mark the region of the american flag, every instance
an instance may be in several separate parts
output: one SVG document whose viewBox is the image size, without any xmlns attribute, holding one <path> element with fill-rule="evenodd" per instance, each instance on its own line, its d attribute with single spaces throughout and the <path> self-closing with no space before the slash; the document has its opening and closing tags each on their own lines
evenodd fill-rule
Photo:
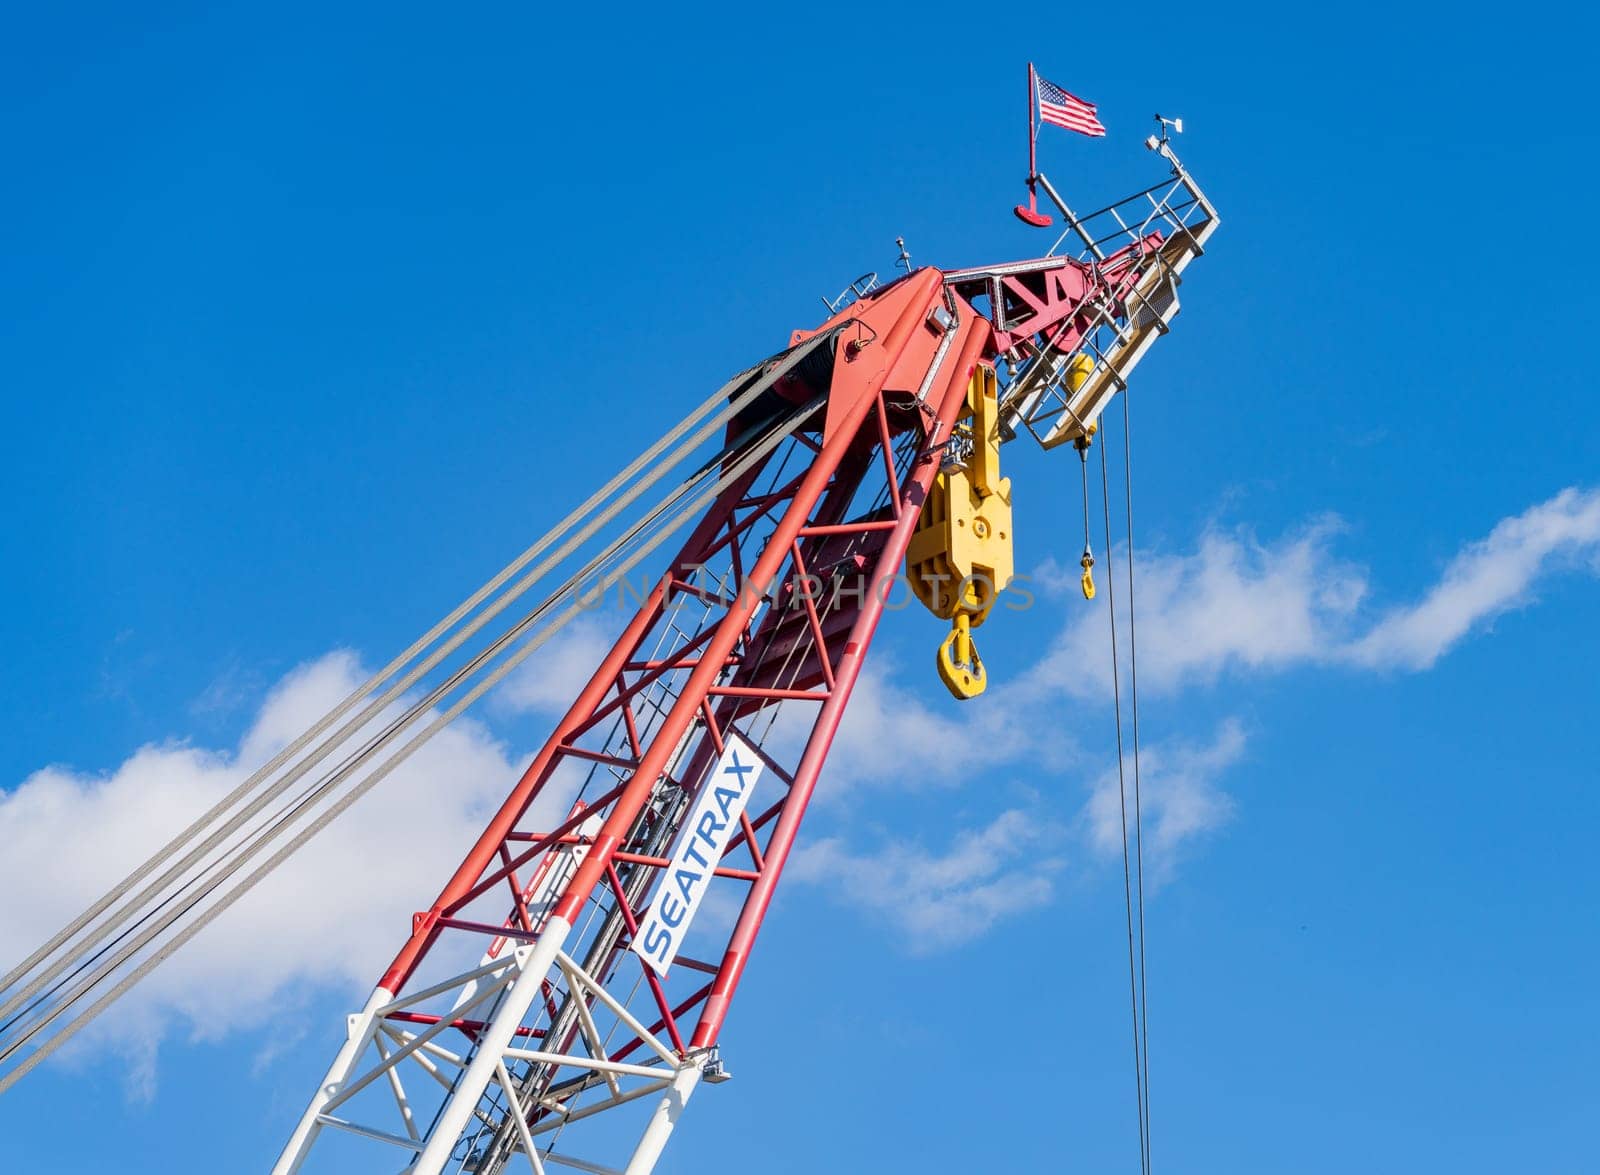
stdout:
<svg viewBox="0 0 1600 1175">
<path fill-rule="evenodd" d="M 1097 137 L 1106 135 L 1105 128 L 1096 117 L 1096 105 L 1075 96 L 1041 77 L 1036 78 L 1037 97 L 1039 116 L 1042 123 L 1048 123 L 1089 136 Z"/>
</svg>

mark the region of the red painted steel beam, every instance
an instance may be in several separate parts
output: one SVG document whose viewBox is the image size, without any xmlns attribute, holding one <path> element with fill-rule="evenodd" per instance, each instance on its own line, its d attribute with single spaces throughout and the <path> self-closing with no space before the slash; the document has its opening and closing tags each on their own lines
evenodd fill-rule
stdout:
<svg viewBox="0 0 1600 1175">
<path fill-rule="evenodd" d="M 856 339 L 843 344 L 844 367 L 836 372 L 828 403 L 824 445 L 747 578 L 763 593 L 774 583 L 793 543 L 836 467 L 856 441 L 856 429 L 917 328 L 922 325 L 928 295 L 940 284 L 937 271 L 926 271 L 908 278 L 909 289 L 897 305 L 891 302 L 867 308 L 859 320 L 873 331 L 874 339 Z M 554 909 L 554 915 L 574 923 L 614 851 L 618 850 L 708 690 L 714 685 L 722 662 L 748 627 L 759 600 L 742 590 L 732 610 L 725 616 L 650 747 Z M 873 348 L 879 334 L 873 319 L 885 320 L 880 353 Z M 863 369 L 850 370 L 851 355 L 861 364 Z"/>
<path fill-rule="evenodd" d="M 671 994 L 676 985 L 643 969 L 659 1021 L 679 1051 L 715 1044 L 889 595 L 938 463 L 936 453 L 962 412 L 974 367 L 994 354 L 990 321 L 945 289 L 943 274 L 932 269 L 917 272 L 841 312 L 824 329 L 842 327 L 819 438 L 813 421 L 791 439 L 804 467 L 793 476 L 768 457 L 726 490 L 693 531 L 443 889 L 379 982 L 398 995 L 443 932 L 524 941 L 537 935 L 543 913 L 528 906 L 533 887 L 518 886 L 515 871 L 543 856 L 539 877 L 561 846 L 587 848 L 554 898 L 553 912 L 576 927 L 587 909 L 607 911 L 618 928 L 593 942 L 605 951 L 593 973 L 605 983 L 624 962 L 651 879 L 670 863 L 651 832 L 671 809 L 660 798 L 697 785 L 732 729 L 786 703 L 808 702 L 804 745 L 776 756 L 755 746 L 786 791 L 756 816 L 745 814 L 713 872 L 718 885 L 746 887 L 739 918 L 716 962 L 679 958 L 684 971 L 709 973 L 709 980 L 685 1000 Z M 548 833 L 529 831 L 522 820 L 564 762 L 598 773 L 607 786 Z M 490 926 L 464 909 L 502 884 L 516 899 L 503 926 Z M 943 358 L 934 311 L 954 304 L 959 324 Z M 604 721 L 623 723 L 626 741 L 614 734 L 600 751 L 578 741 L 599 741 Z M 561 991 L 552 989 L 538 1014 L 556 1022 Z M 707 579 L 714 558 L 729 564 L 729 582 Z M 940 361 L 927 404 L 914 399 Z M 884 505 L 875 512 L 861 504 L 875 492 Z M 651 652 L 650 644 L 671 632 L 667 648 Z M 580 830 L 591 818 L 601 822 L 592 837 Z M 638 1043 L 630 1040 L 611 1055 L 627 1055 Z M 561 1048 L 543 1028 L 524 1027 Z M 570 1014 L 558 1036 L 576 1033 Z M 699 1007 L 692 1034 L 683 1018 Z"/>
<path fill-rule="evenodd" d="M 858 677 L 888 595 L 879 588 L 899 570 L 919 511 L 939 464 L 934 454 L 964 407 L 969 381 L 991 336 L 986 324 L 974 314 L 965 321 L 957 361 L 946 380 L 924 454 L 914 468 L 904 492 L 906 507 L 881 556 L 835 673 L 835 686 L 819 713 L 774 830 L 764 850 L 765 863 L 750 890 L 690 1046 L 694 1048 L 715 1044 L 822 768 Z"/>
</svg>

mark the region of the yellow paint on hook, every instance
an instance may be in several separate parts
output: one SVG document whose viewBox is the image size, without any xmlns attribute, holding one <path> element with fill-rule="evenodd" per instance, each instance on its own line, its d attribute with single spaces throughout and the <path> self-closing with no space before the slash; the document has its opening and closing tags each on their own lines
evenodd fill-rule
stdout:
<svg viewBox="0 0 1600 1175">
<path fill-rule="evenodd" d="M 940 678 L 952 695 L 959 700 L 969 700 L 983 693 L 987 683 L 985 669 L 971 636 L 971 618 L 966 612 L 957 614 L 953 621 L 951 631 L 936 651 L 936 663 Z"/>
</svg>

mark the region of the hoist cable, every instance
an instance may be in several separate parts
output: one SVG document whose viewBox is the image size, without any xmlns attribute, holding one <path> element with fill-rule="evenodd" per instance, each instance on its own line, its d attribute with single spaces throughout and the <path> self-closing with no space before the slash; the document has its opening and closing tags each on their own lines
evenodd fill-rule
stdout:
<svg viewBox="0 0 1600 1175">
<path fill-rule="evenodd" d="M 1140 719 L 1138 690 L 1132 488 L 1131 413 L 1128 390 L 1124 389 L 1122 396 L 1123 421 L 1124 475 L 1130 664 L 1130 694 L 1134 775 L 1135 845 L 1140 1003 L 1141 1008 L 1142 1052 L 1145 1091 L 1144 1146 L 1147 1167 L 1151 1164 L 1150 1117 L 1150 1071 L 1148 1041 L 1148 1010 L 1144 875 L 1142 845 L 1142 797 Z"/>
<path fill-rule="evenodd" d="M 619 487 L 648 468 L 697 421 L 724 399 L 728 390 L 725 386 L 603 486 L 557 527 L 547 533 L 438 622 L 429 631 L 283 749 L 236 788 L 13 969 L 0 982 L 0 990 L 8 989 L 43 959 L 73 937 L 160 864 L 248 794 L 363 699 L 367 697 L 520 570 L 570 528 L 576 519 L 587 516 Z M 740 373 L 728 386 L 734 385 L 748 373 Z M 10 1003 L 0 1010 L 1 1014 L 10 1009 Z"/>
<path fill-rule="evenodd" d="M 623 483 L 651 465 L 669 445 L 673 443 L 724 396 L 725 389 L 711 397 L 668 434 L 618 474 L 563 521 L 460 604 L 418 640 L 263 765 L 234 790 L 11 971 L 0 984 L 0 990 L 8 989 L 43 959 L 73 937 L 168 858 L 179 851 L 209 824 L 214 822 L 359 703 L 373 693 L 422 651 L 564 534 L 577 519 L 588 516 Z M 11 1011 L 18 996 L 0 1008 L 0 1015 Z M 25 989 L 19 996 L 24 999 L 32 991 Z"/>
<path fill-rule="evenodd" d="M 550 627 L 537 633 L 429 725 L 320 814 L 273 855 L 165 941 L 84 1012 L 69 1021 L 0 1080 L 2 1093 L 101 1013 L 155 967 L 177 950 L 387 775 L 431 737 L 487 692 L 584 608 L 581 598 L 573 600 Z M 821 405 L 818 399 L 783 418 L 734 462 L 725 465 L 713 485 L 667 520 L 665 525 L 598 580 L 602 592 L 619 582 L 633 567 L 773 449 Z M 207 899 L 242 864 L 266 845 L 263 839 L 159 926 L 122 951 L 92 979 L 95 985 L 148 944 L 152 937 Z M 18 1045 L 90 993 L 92 985 L 82 987 L 51 1012 L 47 1021 L 33 1027 Z M 577 588 L 584 584 L 581 574 L 568 582 Z"/>
<path fill-rule="evenodd" d="M 378 690 L 401 669 L 581 521 L 589 521 L 550 558 L 516 584 L 344 726 L 205 839 L 94 929 L 94 940 L 102 940 L 311 769 L 520 596 L 703 443 L 716 428 L 727 423 L 829 336 L 821 336 L 785 353 L 763 374 L 760 364 L 739 373 L 603 486 L 576 510 L 446 616 L 413 645 L 249 777 L 243 783 L 9 973 L 0 986 L 5 991 L 82 932 L 121 897 L 185 847 L 358 704 Z M 75 955 L 54 962 L 0 1006 L 0 1016 L 11 1016 L 70 965 Z M 623 495 L 597 514 L 597 508 L 624 486 Z M 676 453 L 664 462 L 661 455 L 675 445 Z"/>
<path fill-rule="evenodd" d="M 389 728 L 374 739 L 364 748 L 351 756 L 333 781 L 346 775 L 360 765 L 361 761 L 366 758 L 392 736 L 405 723 L 403 721 L 391 723 Z M 457 682 L 463 677 L 463 671 L 459 671 L 452 681 L 434 692 L 432 696 L 423 700 L 413 707 L 407 719 L 425 711 Z M 534 616 L 529 618 L 521 625 L 517 631 L 504 635 L 489 652 L 504 646 L 511 639 L 526 628 L 531 621 L 536 619 L 561 597 L 559 593 L 540 607 Z M 604 561 L 603 558 L 578 573 L 574 580 L 569 582 L 568 588 L 583 583 L 599 563 Z M 642 529 L 642 523 L 617 543 L 613 545 L 613 549 L 620 549 L 621 543 L 628 540 Z M 293 807 L 297 808 L 302 807 L 308 796 L 304 793 L 300 800 Z M 220 862 L 212 862 L 206 866 L 207 871 L 216 867 Z M 250 833 L 246 836 L 260 836 L 259 829 Z M 486 654 L 480 654 L 477 663 L 482 663 L 485 658 Z M 231 851 L 237 852 L 244 846 L 235 846 Z M 184 888 L 188 887 L 194 884 L 193 878 Z M 161 904 L 164 905 L 171 900 L 170 896 Z M 312 794 L 308 797 L 313 799 L 317 798 L 316 794 Z M 314 791 L 320 785 L 313 785 Z M 284 818 L 280 813 L 279 822 Z M 662 510 L 658 507 L 657 514 Z M 675 501 L 676 497 L 668 502 Z M 148 919 L 148 915 L 142 921 Z M 292 810 L 289 815 L 293 815 Z"/>
<path fill-rule="evenodd" d="M 1107 586 L 1114 701 L 1118 784 L 1129 974 L 1141 1174 L 1149 1175 L 1148 1151 L 1146 1145 L 1147 1102 L 1144 1076 L 1142 1017 L 1135 949 L 1134 902 L 1132 883 L 1131 849 L 1129 838 L 1120 680 L 1120 659 L 1115 593 L 1116 575 L 1107 576 Z M 1109 480 L 1105 447 L 1103 442 L 1100 447 L 1100 459 L 1105 542 L 1109 553 L 1111 542 L 1111 527 L 1109 497 Z"/>
<path fill-rule="evenodd" d="M 1089 481 L 1087 466 L 1087 447 L 1079 449 L 1083 505 L 1084 527 L 1084 556 L 1091 556 L 1090 522 Z"/>
<path fill-rule="evenodd" d="M 382 747 L 501 652 L 511 642 L 524 633 L 565 596 L 579 590 L 589 575 L 598 570 L 611 555 L 672 507 L 703 477 L 704 469 L 606 550 L 585 566 L 527 616 L 395 718 L 344 758 L 341 764 L 311 784 L 262 825 L 245 833 L 240 841 L 225 849 L 219 857 L 204 864 L 200 871 L 114 936 L 97 939 L 98 949 L 23 1011 L 17 1013 L 0 1028 L 7 1028 L 60 989 L 188 890 L 205 882 L 206 874 L 227 864 L 232 856 L 248 850 L 253 839 L 257 848 L 311 804 L 349 776 Z M 275 786 L 275 792 L 262 796 L 249 813 L 242 813 L 216 837 L 235 831 L 244 817 L 254 813 L 295 781 L 293 776 Z M 51 1019 L 52 1015 L 0 1050 L 0 1061 Z M 80 992 L 95 984 L 110 969 L 115 969 L 115 961 L 79 988 Z M 191 855 L 190 863 L 215 844 L 214 839 Z M 136 950 L 151 937 L 145 935 L 131 950 Z M 232 872 L 241 859 L 221 876 Z M 71 966 L 71 957 L 61 967 Z M 334 740 L 336 747 L 343 733 Z"/>
</svg>

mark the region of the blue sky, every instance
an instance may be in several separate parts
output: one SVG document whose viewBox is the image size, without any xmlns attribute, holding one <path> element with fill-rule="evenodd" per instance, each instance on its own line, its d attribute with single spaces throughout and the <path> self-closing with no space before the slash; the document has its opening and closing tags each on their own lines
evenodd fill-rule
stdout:
<svg viewBox="0 0 1600 1175">
<path fill-rule="evenodd" d="M 1595 18 L 1575 8 L 1527 21 L 1471 21 L 1458 7 L 1387 9 L 1381 29 L 1283 7 L 1150 10 L 1137 28 L 925 3 L 857 8 L 568 10 L 170 6 L 159 16 L 84 5 L 14 14 L 0 58 L 0 127 L 11 180 L 1 189 L 0 350 L 4 373 L 0 790 L 8 959 L 76 911 L 112 866 L 358 670 L 382 662 L 736 368 L 779 347 L 857 272 L 891 269 L 898 234 L 918 261 L 959 267 L 1044 248 L 1007 211 L 1020 196 L 1023 63 L 1097 102 L 1111 135 L 1098 143 L 1047 131 L 1041 163 L 1078 207 L 1096 206 L 1158 175 L 1139 143 L 1154 109 L 1186 118 L 1183 151 L 1226 222 L 1135 391 L 1145 702 L 1159 883 L 1149 908 L 1154 1161 L 1193 1172 L 1582 1170 L 1592 1166 L 1600 958 L 1592 926 L 1600 544 L 1600 419 L 1585 345 L 1598 300 L 1582 242 L 1596 170 L 1588 79 Z M 958 711 L 925 668 L 939 625 L 907 610 L 886 621 L 873 674 L 723 1039 L 734 1081 L 701 1095 L 661 1169 L 685 1172 L 713 1146 L 737 1145 L 749 1171 L 1131 1169 L 1136 1161 L 1119 864 L 1102 839 L 1112 731 L 1103 696 L 1103 619 L 1067 590 L 985 627 L 983 648 L 1000 690 Z M 49 1067 L 0 1100 L 0 1170 L 199 1172 L 264 1169 L 325 1065 L 340 1025 L 444 872 L 427 859 L 384 892 L 271 908 L 195 949 L 120 1023 L 113 1062 Z M 470 837 L 472 812 L 539 739 L 540 703 L 508 697 L 443 743 L 434 769 L 467 770 L 441 842 Z M 1045 575 L 1077 558 L 1074 463 L 1011 445 L 1020 567 Z M 1047 870 L 971 848 L 1027 836 L 1049 853 Z M 923 916 L 861 894 L 927 893 Z M 950 1055 L 976 1034 L 980 1064 Z M 848 961 L 852 986 L 817 983 Z"/>
</svg>

